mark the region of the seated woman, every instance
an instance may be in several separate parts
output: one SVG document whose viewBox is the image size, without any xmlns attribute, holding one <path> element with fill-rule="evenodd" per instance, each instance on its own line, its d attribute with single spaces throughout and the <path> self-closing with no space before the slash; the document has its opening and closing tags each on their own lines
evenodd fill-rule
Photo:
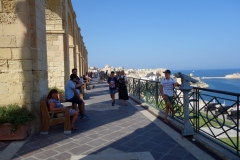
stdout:
<svg viewBox="0 0 240 160">
<path fill-rule="evenodd" d="M 57 111 L 64 110 L 68 109 L 69 110 L 69 114 L 71 122 L 71 128 L 72 130 L 76 130 L 78 129 L 75 125 L 74 127 L 74 122 L 75 122 L 78 116 L 78 111 L 75 110 L 70 108 L 64 108 L 64 107 L 60 102 L 58 98 L 58 91 L 56 89 L 52 89 L 49 93 L 47 97 L 48 103 L 50 110 L 51 111 Z"/>
</svg>

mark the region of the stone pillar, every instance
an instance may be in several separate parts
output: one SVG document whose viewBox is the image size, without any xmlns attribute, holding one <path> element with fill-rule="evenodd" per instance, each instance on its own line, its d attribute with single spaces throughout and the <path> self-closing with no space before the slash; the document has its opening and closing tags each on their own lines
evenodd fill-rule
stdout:
<svg viewBox="0 0 240 160">
<path fill-rule="evenodd" d="M 47 39 L 47 51 L 48 71 L 48 76 L 49 87 L 56 87 L 62 89 L 64 89 L 64 77 L 65 77 L 64 73 L 65 63 L 63 63 L 65 59 L 64 54 L 65 50 L 64 45 L 64 34 L 65 32 L 63 26 L 63 5 L 65 5 L 61 3 L 65 1 L 57 0 L 46 0 L 46 5 L 45 9 L 46 13 L 46 19 Z"/>
<path fill-rule="evenodd" d="M 70 73 L 71 75 L 71 71 L 74 67 L 75 69 L 74 60 L 75 62 L 74 49 L 75 47 L 73 45 L 69 45 L 69 57 L 70 69 Z"/>
</svg>

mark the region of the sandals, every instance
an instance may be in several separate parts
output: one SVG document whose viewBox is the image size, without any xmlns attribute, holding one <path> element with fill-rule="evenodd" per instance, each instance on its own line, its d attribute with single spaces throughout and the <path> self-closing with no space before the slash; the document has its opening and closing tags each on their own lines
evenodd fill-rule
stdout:
<svg viewBox="0 0 240 160">
<path fill-rule="evenodd" d="M 71 130 L 78 130 L 78 128 L 74 126 L 75 127 L 71 127 Z"/>
<path fill-rule="evenodd" d="M 169 124 L 169 121 L 167 119 L 163 119 L 163 122 L 167 124 Z"/>
</svg>

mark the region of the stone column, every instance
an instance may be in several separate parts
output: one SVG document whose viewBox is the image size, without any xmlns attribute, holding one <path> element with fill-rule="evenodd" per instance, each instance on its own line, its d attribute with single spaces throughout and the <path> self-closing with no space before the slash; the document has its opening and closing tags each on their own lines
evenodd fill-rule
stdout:
<svg viewBox="0 0 240 160">
<path fill-rule="evenodd" d="M 74 62 L 75 60 L 74 52 L 75 48 L 73 45 L 69 45 L 69 57 L 70 69 L 70 73 L 71 75 L 71 71 L 74 67 L 75 68 Z"/>
<path fill-rule="evenodd" d="M 49 79 L 48 77 L 49 87 L 56 87 L 62 89 L 64 89 L 64 84 L 65 86 L 64 80 L 65 74 L 65 67 L 66 63 L 64 63 L 65 59 L 65 54 L 64 56 L 65 48 L 64 44 L 65 42 L 65 31 L 63 27 L 65 23 L 64 22 L 64 1 L 66 0 L 60 1 L 62 0 L 46 0 L 46 19 L 47 39 L 47 55 L 48 67 L 48 71 Z"/>
</svg>

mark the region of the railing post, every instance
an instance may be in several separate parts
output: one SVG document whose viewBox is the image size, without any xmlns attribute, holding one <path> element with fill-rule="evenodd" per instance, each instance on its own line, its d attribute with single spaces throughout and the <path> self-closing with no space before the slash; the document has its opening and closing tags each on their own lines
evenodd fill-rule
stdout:
<svg viewBox="0 0 240 160">
<path fill-rule="evenodd" d="M 135 94 L 135 78 L 133 78 L 132 93 L 134 96 Z"/>
<path fill-rule="evenodd" d="M 138 95 L 139 99 L 141 99 L 140 88 L 140 79 L 138 79 Z"/>
<path fill-rule="evenodd" d="M 239 109 L 240 105 L 239 107 L 240 104 L 239 99 L 240 101 L 239 97 L 240 98 L 238 95 L 237 97 L 237 132 L 238 130 L 237 135 L 237 155 L 239 155 L 239 116 L 240 112 L 239 114 Z"/>
<path fill-rule="evenodd" d="M 159 100 L 159 88 L 158 90 L 159 85 L 157 84 L 160 82 L 156 82 L 156 86 L 155 84 L 156 88 L 156 94 L 155 97 L 156 107 L 157 109 L 159 105 L 158 102 L 159 104 L 158 98 Z"/>
<path fill-rule="evenodd" d="M 148 104 L 149 96 L 149 87 L 148 89 L 149 85 L 148 87 L 149 83 L 150 82 L 146 81 L 146 88 L 145 93 L 146 101 Z"/>
</svg>

